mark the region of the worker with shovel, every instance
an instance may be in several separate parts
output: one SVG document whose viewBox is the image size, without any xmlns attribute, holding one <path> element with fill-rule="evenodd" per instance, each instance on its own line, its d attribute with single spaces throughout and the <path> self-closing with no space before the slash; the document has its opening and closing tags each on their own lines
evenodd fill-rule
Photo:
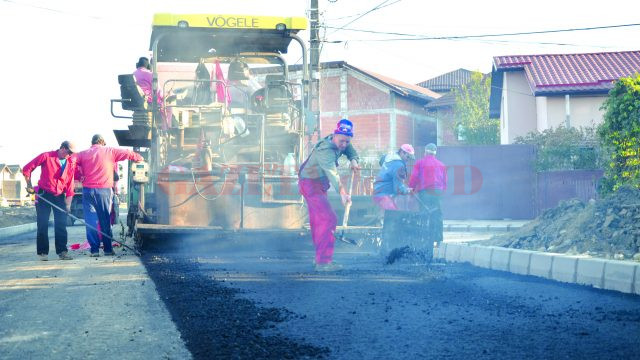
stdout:
<svg viewBox="0 0 640 360">
<path fill-rule="evenodd" d="M 396 152 L 385 155 L 381 162 L 381 167 L 379 172 L 374 181 L 374 192 L 373 199 L 377 206 L 384 210 L 408 210 L 410 202 L 407 198 L 412 191 L 405 183 L 408 177 L 406 164 L 409 160 L 414 159 L 415 152 L 412 144 L 403 144 Z"/>
<path fill-rule="evenodd" d="M 446 166 L 435 157 L 437 150 L 436 144 L 430 143 L 425 146 L 425 156 L 417 161 L 414 167 L 409 181 L 409 185 L 417 195 L 421 208 L 429 218 L 428 232 L 436 244 L 436 247 L 440 245 L 443 239 L 443 220 L 440 202 L 440 199 L 446 190 L 447 184 L 447 173 Z"/>
<path fill-rule="evenodd" d="M 316 250 L 315 261 L 315 271 L 331 271 L 339 269 L 339 266 L 332 261 L 334 248 L 337 217 L 328 200 L 327 191 L 331 186 L 339 193 L 343 206 L 351 202 L 350 194 L 340 183 L 337 167 L 340 156 L 345 155 L 350 159 L 352 171 L 359 170 L 357 153 L 350 143 L 354 135 L 352 122 L 346 119 L 342 119 L 338 122 L 333 134 L 324 138 L 315 145 L 310 155 L 300 167 L 299 176 L 299 190 L 305 199 L 308 208 L 312 239 Z"/>
<path fill-rule="evenodd" d="M 27 193 L 35 194 L 31 181 L 31 174 L 38 166 L 42 169 L 38 185 L 38 193 L 36 197 L 47 201 L 38 201 L 36 205 L 37 223 L 37 253 L 41 261 L 47 261 L 49 249 L 48 226 L 49 219 L 52 208 L 54 215 L 54 228 L 56 252 L 61 260 L 71 260 L 67 248 L 67 213 L 70 209 L 74 193 L 74 176 L 76 164 L 76 158 L 71 156 L 75 151 L 75 147 L 70 141 L 63 141 L 59 149 L 40 154 L 23 167 L 22 171 L 27 183 Z M 65 207 L 67 212 L 61 211 Z"/>
</svg>

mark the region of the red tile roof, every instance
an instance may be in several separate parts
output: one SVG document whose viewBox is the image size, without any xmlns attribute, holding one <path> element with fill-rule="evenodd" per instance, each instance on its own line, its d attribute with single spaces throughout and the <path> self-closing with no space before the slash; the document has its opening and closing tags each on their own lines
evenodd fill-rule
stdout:
<svg viewBox="0 0 640 360">
<path fill-rule="evenodd" d="M 500 56 L 494 57 L 494 71 L 506 71 L 518 69 L 523 69 L 527 78 L 535 94 L 561 92 L 606 92 L 613 87 L 613 81 L 623 77 L 631 76 L 640 72 L 640 51 L 627 51 L 625 52 L 591 53 L 581 54 L 530 55 L 514 56 Z"/>
<path fill-rule="evenodd" d="M 404 95 L 410 95 L 422 97 L 427 98 L 433 100 L 443 96 L 431 90 L 417 85 L 411 84 L 395 79 L 386 76 L 367 70 L 357 67 L 351 66 L 372 77 L 392 87 L 397 91 Z"/>
</svg>

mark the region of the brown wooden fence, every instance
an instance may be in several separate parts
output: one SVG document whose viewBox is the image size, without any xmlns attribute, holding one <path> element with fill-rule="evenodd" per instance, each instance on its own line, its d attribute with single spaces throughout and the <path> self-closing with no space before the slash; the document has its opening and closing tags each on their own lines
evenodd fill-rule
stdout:
<svg viewBox="0 0 640 360">
<path fill-rule="evenodd" d="M 572 198 L 577 198 L 584 202 L 597 198 L 597 194 L 596 190 L 598 181 L 603 177 L 603 170 L 568 170 L 566 171 L 556 171 L 542 172 L 537 174 L 536 189 L 536 215 L 547 209 L 555 207 L 560 201 Z"/>
</svg>

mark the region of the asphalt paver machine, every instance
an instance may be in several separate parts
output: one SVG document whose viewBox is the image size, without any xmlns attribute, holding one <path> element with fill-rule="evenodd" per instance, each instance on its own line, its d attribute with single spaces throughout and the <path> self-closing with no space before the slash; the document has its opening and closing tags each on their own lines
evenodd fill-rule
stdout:
<svg viewBox="0 0 640 360">
<path fill-rule="evenodd" d="M 307 52 L 304 43 L 296 34 L 307 27 L 306 18 L 205 14 L 201 15 L 155 14 L 150 44 L 152 85 L 145 94 L 144 85 L 131 74 L 119 75 L 121 98 L 110 101 L 112 116 L 133 119 L 127 129 L 114 131 L 119 145 L 132 147 L 144 155 L 146 162 L 130 164 L 128 197 L 129 205 L 127 224 L 130 234 L 139 239 L 153 237 L 159 234 L 183 234 L 203 232 L 276 231 L 302 229 L 306 220 L 306 212 L 297 189 L 297 169 L 305 157 L 305 133 L 315 127 L 315 118 L 308 110 Z M 291 54 L 301 58 L 302 64 L 293 72 L 285 59 L 291 47 Z M 114 108 L 119 102 L 123 110 L 132 111 L 132 116 L 115 115 Z"/>
</svg>

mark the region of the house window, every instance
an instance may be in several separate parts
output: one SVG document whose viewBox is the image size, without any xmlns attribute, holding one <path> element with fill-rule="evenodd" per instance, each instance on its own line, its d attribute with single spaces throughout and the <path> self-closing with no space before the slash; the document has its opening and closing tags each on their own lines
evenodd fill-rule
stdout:
<svg viewBox="0 0 640 360">
<path fill-rule="evenodd" d="M 462 142 L 466 141 L 465 130 L 464 126 L 460 123 L 456 126 L 457 140 Z"/>
</svg>

